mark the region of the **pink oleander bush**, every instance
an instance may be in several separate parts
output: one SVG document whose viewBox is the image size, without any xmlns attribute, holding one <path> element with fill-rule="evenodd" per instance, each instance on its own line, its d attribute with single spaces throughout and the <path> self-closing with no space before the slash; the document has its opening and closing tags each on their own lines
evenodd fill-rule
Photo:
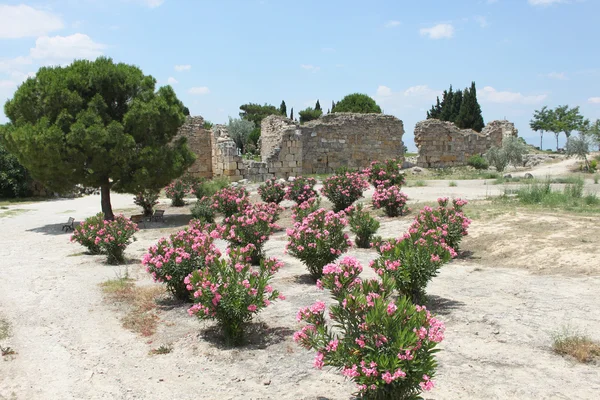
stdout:
<svg viewBox="0 0 600 400">
<path fill-rule="evenodd" d="M 318 193 L 313 189 L 316 184 L 316 180 L 314 178 L 310 178 L 299 176 L 295 178 L 295 180 L 288 185 L 285 196 L 285 199 L 295 201 L 298 205 L 314 197 L 318 197 Z"/>
<path fill-rule="evenodd" d="M 343 231 L 348 222 L 344 212 L 337 213 L 323 209 L 319 209 L 309 215 L 299 222 L 295 222 L 293 228 L 286 230 L 290 240 L 286 246 L 286 251 L 293 256 L 297 258 L 305 264 L 309 272 L 314 279 L 320 278 L 323 272 L 323 267 L 328 264 L 334 261 L 351 246 L 351 242 Z"/>
<path fill-rule="evenodd" d="M 273 232 L 278 227 L 274 222 L 274 212 L 268 212 L 274 207 L 264 206 L 255 206 L 249 205 L 244 211 L 226 218 L 223 223 L 222 230 L 223 239 L 229 242 L 231 247 L 248 249 L 246 254 L 250 259 L 249 261 L 254 265 L 258 265 L 264 257 L 263 248 L 265 243 Z M 275 203 L 270 203 L 277 207 Z"/>
<path fill-rule="evenodd" d="M 383 185 L 378 185 L 374 193 L 372 199 L 372 203 L 375 209 L 384 209 L 385 213 L 388 217 L 394 217 L 402 215 L 405 211 L 408 198 L 406 194 L 402 193 L 399 186 L 391 186 L 387 187 Z"/>
<path fill-rule="evenodd" d="M 170 199 L 173 206 L 180 207 L 185 205 L 184 199 L 191 191 L 191 185 L 183 179 L 176 179 L 170 184 L 165 188 L 165 192 L 166 196 Z"/>
<path fill-rule="evenodd" d="M 405 184 L 405 176 L 400 172 L 402 164 L 399 160 L 392 159 L 384 162 L 373 161 L 369 167 L 364 169 L 363 172 L 367 177 L 369 182 L 376 188 L 383 185 L 384 187 L 396 186 L 400 187 Z"/>
<path fill-rule="evenodd" d="M 356 234 L 355 243 L 359 248 L 370 248 L 375 234 L 381 225 L 377 220 L 370 216 L 368 212 L 364 211 L 362 203 L 346 210 L 349 216 L 349 223 L 352 233 Z"/>
<path fill-rule="evenodd" d="M 110 264 L 119 264 L 125 261 L 124 252 L 127 246 L 135 239 L 133 235 L 139 230 L 136 224 L 129 219 L 122 215 L 118 215 L 111 221 L 104 221 L 104 227 L 97 232 L 95 243 L 100 246 L 102 253 L 107 254 L 107 262 Z"/>
<path fill-rule="evenodd" d="M 327 265 L 323 270 L 323 278 L 316 284 L 321 288 L 328 289 L 334 301 L 328 312 L 324 302 L 319 301 L 309 307 L 303 308 L 297 314 L 298 321 L 307 323 L 302 329 L 294 334 L 294 340 L 307 349 L 317 351 L 313 366 L 319 369 L 327 365 L 340 370 L 343 375 L 356 383 L 360 398 L 393 400 L 418 399 L 421 392 L 431 390 L 437 365 L 434 355 L 437 346 L 444 338 L 444 325 L 430 314 L 425 307 L 413 305 L 407 297 L 393 298 L 394 281 L 385 275 L 381 279 L 365 280 L 359 278 L 362 268 L 356 259 L 347 256 L 338 264 Z"/>
<path fill-rule="evenodd" d="M 320 208 L 321 201 L 320 197 L 313 197 L 299 204 L 294 205 L 292 208 L 292 220 L 295 222 L 300 222 L 310 214 L 314 212 Z"/>
<path fill-rule="evenodd" d="M 225 217 L 229 217 L 244 210 L 249 203 L 248 191 L 243 187 L 227 187 L 216 192 L 212 198 L 213 200 L 213 208 L 217 211 L 225 215 Z"/>
<path fill-rule="evenodd" d="M 268 213 L 272 216 L 273 222 L 275 222 L 279 220 L 281 212 L 285 209 L 284 208 L 275 203 L 256 203 L 252 206 L 257 210 L 262 211 Z M 278 228 L 276 229 L 280 229 L 282 228 Z"/>
<path fill-rule="evenodd" d="M 441 228 L 424 231 L 412 228 L 399 239 L 394 239 L 374 244 L 380 256 L 375 260 L 371 262 L 371 267 L 382 277 L 390 276 L 395 282 L 395 286 L 401 295 L 407 296 L 416 304 L 423 304 L 426 300 L 425 290 L 429 281 L 438 274 L 440 267 L 456 256 L 456 252 L 444 242 L 445 235 Z"/>
<path fill-rule="evenodd" d="M 138 205 L 138 206 L 142 207 L 143 211 L 143 215 L 148 217 L 153 215 L 154 210 L 154 206 L 160 202 L 158 202 L 159 194 L 159 190 L 145 189 L 137 194 L 134 198 L 134 204 Z"/>
<path fill-rule="evenodd" d="M 214 245 L 214 240 L 220 237 L 220 233 L 211 225 L 206 225 L 199 221 L 193 219 L 187 228 L 172 235 L 168 238 L 161 238 L 156 245 L 153 245 L 143 257 L 142 264 L 146 266 L 146 271 L 151 274 L 155 282 L 164 283 L 171 294 L 176 298 L 182 300 L 189 300 L 190 294 L 184 281 L 189 274 L 198 269 L 202 269 L 216 258 L 220 257 L 221 253 Z"/>
<path fill-rule="evenodd" d="M 261 261 L 259 269 L 254 269 L 247 261 L 246 249 L 232 249 L 229 254 L 229 258 L 216 257 L 203 268 L 195 271 L 185 278 L 186 287 L 192 294 L 194 305 L 187 311 L 191 315 L 196 315 L 200 320 L 209 319 L 216 320 L 228 343 L 236 346 L 243 343 L 245 330 L 252 317 L 277 299 L 285 299 L 282 295 L 271 287 L 269 283 L 275 273 L 282 267 L 283 263 L 273 258 Z"/>
<path fill-rule="evenodd" d="M 468 234 L 468 228 L 472 221 L 464 214 L 463 207 L 467 204 L 467 200 L 457 199 L 452 200 L 452 205 L 449 206 L 449 198 L 438 198 L 438 207 L 434 208 L 429 207 L 425 207 L 415 219 L 411 228 L 425 231 L 432 229 L 442 228 L 444 241 L 458 253 L 459 247 L 462 238 Z"/>
<path fill-rule="evenodd" d="M 273 178 L 263 182 L 265 183 L 258 188 L 258 193 L 263 201 L 263 202 L 268 203 L 272 203 L 279 204 L 284 200 L 286 191 L 285 185 L 280 183 L 274 178 Z"/>
<path fill-rule="evenodd" d="M 87 248 L 89 253 L 95 255 L 102 253 L 102 249 L 96 239 L 100 230 L 104 228 L 104 213 L 99 213 L 94 216 L 85 219 L 80 225 L 76 226 L 70 239 L 72 242 L 76 242 Z"/>
<path fill-rule="evenodd" d="M 320 192 L 333 203 L 334 211 L 338 212 L 344 210 L 353 204 L 357 200 L 362 197 L 364 191 L 370 186 L 365 180 L 362 174 L 355 172 L 347 172 L 344 174 L 334 175 L 326 179 Z"/>
</svg>

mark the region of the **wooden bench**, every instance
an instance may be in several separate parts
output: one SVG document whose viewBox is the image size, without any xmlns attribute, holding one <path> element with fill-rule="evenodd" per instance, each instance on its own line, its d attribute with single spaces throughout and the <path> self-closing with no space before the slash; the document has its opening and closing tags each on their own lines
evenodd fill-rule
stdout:
<svg viewBox="0 0 600 400">
<path fill-rule="evenodd" d="M 69 217 L 68 221 L 67 223 L 63 225 L 62 230 L 64 230 L 66 232 L 70 231 L 74 231 L 74 221 L 75 221 L 73 217 Z"/>
<path fill-rule="evenodd" d="M 151 216 L 151 221 L 156 222 L 164 222 L 164 216 L 165 210 L 155 210 L 155 211 L 152 217 Z"/>
<path fill-rule="evenodd" d="M 140 223 L 143 224 L 144 228 L 146 227 L 145 220 L 145 218 L 143 214 L 139 214 L 141 215 L 132 215 L 130 218 L 131 221 L 139 226 Z"/>
</svg>

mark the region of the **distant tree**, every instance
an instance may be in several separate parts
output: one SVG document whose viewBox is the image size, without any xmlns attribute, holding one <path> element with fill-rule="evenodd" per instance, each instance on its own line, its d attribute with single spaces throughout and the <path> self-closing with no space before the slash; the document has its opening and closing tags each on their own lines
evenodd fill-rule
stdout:
<svg viewBox="0 0 600 400">
<path fill-rule="evenodd" d="M 427 119 L 440 119 L 440 116 L 442 108 L 440 101 L 438 96 L 436 100 L 436 104 L 432 106 L 430 110 L 427 113 Z"/>
<path fill-rule="evenodd" d="M 319 110 L 323 111 L 322 110 L 319 100 L 317 99 L 315 106 L 315 110 Z"/>
<path fill-rule="evenodd" d="M 478 104 L 475 83 L 473 81 L 471 87 L 464 90 L 463 93 L 461 105 L 459 113 L 454 123 L 461 129 L 472 129 L 480 133 L 485 126 L 481 111 L 480 105 Z"/>
<path fill-rule="evenodd" d="M 563 106 L 558 106 L 553 112 L 553 117 L 552 122 L 553 127 L 552 131 L 555 133 L 557 140 L 557 150 L 558 148 L 558 133 L 564 133 L 567 139 L 570 137 L 573 131 L 579 131 L 585 128 L 586 121 L 579 111 L 579 107 L 569 108 L 568 104 Z"/>
<path fill-rule="evenodd" d="M 254 122 L 242 119 L 229 117 L 228 129 L 228 133 L 242 153 L 243 155 L 246 151 L 246 146 L 249 138 L 251 134 L 255 128 Z"/>
<path fill-rule="evenodd" d="M 309 107 L 304 110 L 299 112 L 300 118 L 300 122 L 301 124 L 305 123 L 309 121 L 318 119 L 322 114 L 322 110 L 316 110 L 310 107 Z"/>
<path fill-rule="evenodd" d="M 453 99 L 454 93 L 451 84 L 449 90 L 443 92 L 443 97 L 441 105 L 441 111 L 439 117 L 440 120 L 454 122 L 452 118 L 452 113 Z"/>
<path fill-rule="evenodd" d="M 293 120 L 294 120 L 294 116 L 293 107 L 291 109 L 290 115 L 290 119 Z"/>
<path fill-rule="evenodd" d="M 523 157 L 529 152 L 527 144 L 525 142 L 522 138 L 508 137 L 503 140 L 502 145 L 502 151 L 505 153 L 508 163 L 513 165 L 516 168 L 523 164 Z"/>
<path fill-rule="evenodd" d="M 19 163 L 18 159 L 5 148 L 0 141 L 0 198 L 9 198 L 26 197 L 31 195 L 30 187 L 31 189 L 32 180 L 27 170 Z M 0 125 L 0 139 L 2 136 L 3 126 Z"/>
<path fill-rule="evenodd" d="M 596 119 L 596 121 L 588 125 L 587 128 L 583 132 L 590 140 L 591 142 L 597 146 L 600 151 L 600 119 Z"/>
<path fill-rule="evenodd" d="M 335 111 L 336 105 L 335 101 L 332 100 L 331 113 L 334 113 Z"/>
<path fill-rule="evenodd" d="M 116 64 L 110 59 L 101 57 L 93 61 L 79 60 L 66 67 L 42 67 L 35 76 L 25 81 L 5 105 L 5 113 L 11 122 L 3 129 L 4 143 L 33 177 L 50 189 L 60 192 L 71 189 L 76 183 L 89 187 L 100 187 L 102 210 L 106 219 L 114 219 L 110 197 L 111 190 L 136 194 L 145 189 L 161 188 L 183 173 L 193 162 L 195 157 L 186 144 L 185 138 L 174 139 L 185 120 L 183 105 L 169 85 L 155 91 L 156 79 L 146 75 L 137 67 L 125 64 Z"/>
<path fill-rule="evenodd" d="M 590 172 L 590 165 L 587 156 L 590 151 L 590 143 L 589 138 L 585 134 L 581 134 L 578 136 L 571 136 L 567 139 L 566 146 L 566 154 L 569 156 L 574 156 L 585 161 L 585 169 Z"/>
<path fill-rule="evenodd" d="M 183 110 L 183 114 L 186 116 L 190 116 L 190 112 L 188 107 L 184 107 Z"/>
<path fill-rule="evenodd" d="M 462 103 L 463 96 L 463 92 L 459 90 L 455 92 L 454 93 L 452 99 L 451 111 L 451 115 L 450 116 L 449 121 L 454 122 L 455 122 L 458 117 Z"/>
<path fill-rule="evenodd" d="M 279 113 L 284 116 L 287 117 L 287 110 L 285 101 L 282 100 L 281 104 L 279 108 Z"/>
<path fill-rule="evenodd" d="M 381 109 L 372 98 L 364 94 L 355 93 L 345 96 L 342 100 L 335 104 L 335 112 L 367 113 L 382 113 Z"/>
<path fill-rule="evenodd" d="M 330 114 L 330 109 L 328 109 L 327 112 L 327 114 Z"/>
<path fill-rule="evenodd" d="M 266 117 L 270 115 L 281 115 L 281 110 L 272 105 L 267 104 L 263 105 L 256 104 L 252 103 L 248 103 L 240 106 L 240 110 L 239 117 L 242 119 L 253 122 L 256 127 L 260 127 L 262 120 Z"/>
<path fill-rule="evenodd" d="M 540 150 L 544 149 L 543 148 L 543 135 L 545 131 L 550 131 L 552 122 L 554 115 L 553 110 L 548 109 L 545 105 L 541 110 L 535 110 L 534 113 L 533 118 L 530 122 L 530 126 L 532 130 L 536 132 L 540 131 Z"/>
</svg>

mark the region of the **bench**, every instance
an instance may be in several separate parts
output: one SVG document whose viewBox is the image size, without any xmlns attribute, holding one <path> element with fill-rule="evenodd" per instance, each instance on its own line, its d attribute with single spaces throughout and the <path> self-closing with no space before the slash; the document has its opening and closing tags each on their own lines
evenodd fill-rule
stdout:
<svg viewBox="0 0 600 400">
<path fill-rule="evenodd" d="M 151 221 L 156 222 L 164 222 L 164 214 L 165 210 L 155 210 L 155 211 L 151 218 Z"/>
<path fill-rule="evenodd" d="M 146 225 L 145 222 L 145 218 L 143 214 L 139 214 L 141 215 L 132 215 L 130 218 L 130 220 L 134 223 L 139 226 L 140 223 L 142 223 L 145 229 Z"/>
<path fill-rule="evenodd" d="M 70 231 L 74 231 L 74 221 L 75 221 L 73 217 L 69 217 L 68 222 L 64 224 L 61 230 L 63 230 L 66 232 Z"/>
</svg>

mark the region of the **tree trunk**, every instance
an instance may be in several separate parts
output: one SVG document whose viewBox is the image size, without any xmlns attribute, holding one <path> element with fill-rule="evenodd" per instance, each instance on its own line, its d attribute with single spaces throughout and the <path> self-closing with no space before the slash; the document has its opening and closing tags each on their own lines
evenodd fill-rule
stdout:
<svg viewBox="0 0 600 400">
<path fill-rule="evenodd" d="M 559 134 L 555 134 L 556 140 L 556 150 L 558 153 L 559 147 Z"/>
<path fill-rule="evenodd" d="M 540 151 L 543 151 L 543 131 L 541 131 L 540 138 Z"/>
<path fill-rule="evenodd" d="M 107 182 L 101 186 L 101 203 L 102 211 L 104 214 L 104 220 L 114 220 L 114 216 L 111 204 L 110 195 L 110 191 L 111 185 Z"/>
</svg>

